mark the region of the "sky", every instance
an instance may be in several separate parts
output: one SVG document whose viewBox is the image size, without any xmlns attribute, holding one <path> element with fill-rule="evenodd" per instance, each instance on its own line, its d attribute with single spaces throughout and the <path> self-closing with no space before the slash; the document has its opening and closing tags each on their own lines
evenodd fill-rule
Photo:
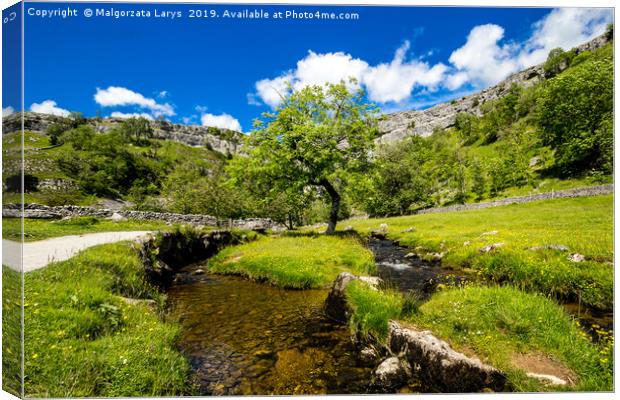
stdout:
<svg viewBox="0 0 620 400">
<path fill-rule="evenodd" d="M 385 112 L 424 108 L 474 92 L 494 84 L 512 73 L 545 60 L 549 51 L 557 47 L 568 49 L 603 33 L 613 18 L 612 9 L 562 8 L 520 8 L 297 6 L 153 5 L 111 4 L 25 3 L 25 106 L 26 110 L 63 115 L 75 110 L 87 116 L 142 116 L 152 119 L 163 118 L 175 123 L 207 125 L 249 132 L 254 119 L 277 107 L 287 90 L 354 77 L 367 93 L 367 97 Z M 355 13 L 358 17 L 331 20 L 299 17 L 302 12 L 317 13 Z M 231 13 L 246 10 L 270 15 L 268 19 L 231 18 Z M 4 89 L 3 115 L 20 108 Z M 297 12 L 298 17 L 275 18 L 277 12 L 288 12 Z M 150 12 L 150 16 L 136 17 L 117 15 L 133 10 L 134 14 Z M 202 12 L 209 18 L 189 18 Z M 108 12 L 110 16 L 97 16 L 97 10 Z M 86 18 L 87 8 L 95 15 Z"/>
</svg>

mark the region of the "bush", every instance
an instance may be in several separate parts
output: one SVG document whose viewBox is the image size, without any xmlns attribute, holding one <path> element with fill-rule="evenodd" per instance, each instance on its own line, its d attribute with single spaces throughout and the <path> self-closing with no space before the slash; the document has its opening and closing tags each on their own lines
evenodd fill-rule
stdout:
<svg viewBox="0 0 620 400">
<path fill-rule="evenodd" d="M 609 169 L 607 160 L 611 159 L 613 148 L 610 144 L 613 136 L 613 130 L 610 122 L 613 109 L 613 62 L 609 59 L 597 59 L 593 58 L 547 81 L 537 102 L 538 122 L 542 129 L 541 136 L 543 143 L 556 149 L 556 162 L 562 174 L 566 175 L 590 169 Z"/>
</svg>

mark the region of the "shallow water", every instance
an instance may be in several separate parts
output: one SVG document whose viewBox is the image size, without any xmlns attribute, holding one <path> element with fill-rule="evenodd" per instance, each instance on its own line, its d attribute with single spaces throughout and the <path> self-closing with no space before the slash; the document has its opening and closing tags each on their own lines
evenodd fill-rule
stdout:
<svg viewBox="0 0 620 400">
<path fill-rule="evenodd" d="M 207 274 L 195 276 L 188 271 L 180 274 L 168 293 L 173 306 L 172 314 L 179 319 L 183 329 L 181 348 L 190 361 L 195 372 L 194 379 L 201 395 L 254 394 L 276 394 L 371 393 L 369 385 L 372 370 L 361 365 L 356 358 L 348 327 L 334 324 L 323 316 L 322 307 L 327 294 L 327 290 L 286 290 L 232 276 L 223 276 Z"/>
<path fill-rule="evenodd" d="M 392 241 L 385 239 L 371 238 L 368 245 L 375 256 L 375 260 L 377 267 L 378 275 L 385 283 L 389 287 L 391 287 L 403 292 L 413 291 L 422 296 L 428 295 L 432 289 L 434 281 L 445 272 L 439 264 L 427 262 L 422 260 L 417 257 L 406 257 L 411 251 L 397 245 Z"/>
</svg>

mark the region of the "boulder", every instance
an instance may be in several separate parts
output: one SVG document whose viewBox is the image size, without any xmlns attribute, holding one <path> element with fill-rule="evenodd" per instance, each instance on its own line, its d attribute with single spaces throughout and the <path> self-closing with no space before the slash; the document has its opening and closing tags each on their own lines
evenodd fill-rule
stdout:
<svg viewBox="0 0 620 400">
<path fill-rule="evenodd" d="M 111 217 L 109 217 L 110 220 L 114 222 L 118 222 L 125 221 L 128 219 L 116 212 L 114 212 Z"/>
<path fill-rule="evenodd" d="M 380 356 L 378 352 L 375 348 L 371 346 L 368 346 L 364 348 L 359 352 L 358 356 L 361 362 L 367 365 L 373 365 L 376 363 Z"/>
<path fill-rule="evenodd" d="M 395 356 L 393 356 L 386 359 L 378 365 L 373 374 L 373 382 L 375 385 L 385 389 L 395 389 L 405 384 L 411 375 L 411 368 L 406 360 L 402 360 Z"/>
<path fill-rule="evenodd" d="M 534 251 L 543 250 L 547 250 L 547 249 L 551 250 L 555 250 L 563 252 L 569 251 L 569 249 L 567 246 L 559 244 L 549 244 L 551 245 L 535 246 L 528 249 L 529 250 Z"/>
<path fill-rule="evenodd" d="M 586 259 L 587 258 L 583 255 L 578 253 L 573 253 L 568 256 L 568 260 L 572 262 L 584 262 Z"/>
<path fill-rule="evenodd" d="M 416 374 L 428 387 L 441 392 L 456 393 L 478 392 L 483 390 L 502 391 L 507 389 L 506 377 L 497 369 L 453 350 L 448 343 L 436 337 L 429 331 L 421 331 L 410 328 L 404 328 L 394 321 L 390 321 L 388 329 L 388 344 L 393 354 L 399 354 L 416 370 Z"/>
<path fill-rule="evenodd" d="M 487 253 L 492 251 L 496 249 L 504 246 L 504 243 L 494 243 L 483 247 L 479 249 L 480 252 Z"/>
</svg>

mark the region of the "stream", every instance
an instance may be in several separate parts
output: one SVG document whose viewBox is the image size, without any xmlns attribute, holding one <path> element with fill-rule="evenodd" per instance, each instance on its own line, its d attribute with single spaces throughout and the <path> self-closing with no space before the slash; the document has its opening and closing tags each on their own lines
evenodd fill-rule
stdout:
<svg viewBox="0 0 620 400">
<path fill-rule="evenodd" d="M 348 326 L 334 323 L 323 315 L 323 306 L 329 290 L 287 290 L 250 281 L 240 277 L 195 272 L 199 269 L 206 270 L 207 262 L 187 267 L 180 271 L 168 293 L 172 305 L 171 316 L 179 321 L 182 327 L 181 350 L 190 361 L 194 374 L 193 379 L 200 395 L 229 395 L 352 394 L 376 393 L 378 389 L 370 386 L 372 369 L 358 361 Z M 387 240 L 371 239 L 370 248 L 375 253 L 379 276 L 390 286 L 404 290 L 423 290 L 423 282 L 439 273 L 440 267 L 426 265 L 417 260 L 405 258 L 406 251 Z M 405 387 L 402 392 L 420 391 L 419 387 Z"/>
<path fill-rule="evenodd" d="M 172 306 L 170 316 L 182 325 L 181 351 L 189 359 L 193 372 L 193 383 L 197 386 L 199 395 L 280 395 L 303 394 L 356 394 L 379 393 L 379 389 L 371 385 L 373 369 L 359 361 L 348 326 L 336 324 L 323 315 L 323 306 L 329 289 L 309 290 L 288 290 L 250 281 L 241 277 L 209 274 L 208 261 L 186 267 L 179 272 L 168 292 Z M 371 238 L 368 244 L 375 256 L 378 276 L 383 280 L 385 286 L 404 292 L 412 291 L 421 298 L 427 297 L 446 270 L 437 263 L 428 263 L 410 255 L 408 250 L 387 239 Z M 602 326 L 609 325 L 609 316 L 594 316 L 587 310 L 580 309 L 581 320 L 590 325 L 593 319 Z M 425 391 L 420 385 L 413 384 L 400 390 L 406 393 Z M 564 306 L 574 316 L 578 312 L 569 305 Z"/>
</svg>

